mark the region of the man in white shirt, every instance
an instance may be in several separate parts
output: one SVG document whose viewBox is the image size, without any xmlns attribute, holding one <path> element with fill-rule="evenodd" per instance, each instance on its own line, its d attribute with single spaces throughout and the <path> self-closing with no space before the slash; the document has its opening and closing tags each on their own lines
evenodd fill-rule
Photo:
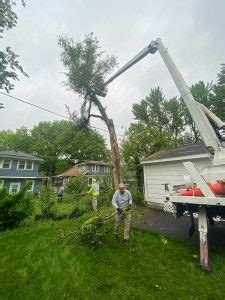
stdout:
<svg viewBox="0 0 225 300">
<path fill-rule="evenodd" d="M 130 208 L 132 204 L 132 197 L 130 192 L 126 189 L 125 190 L 125 185 L 121 182 L 118 187 L 120 188 L 114 193 L 112 200 L 112 205 L 115 209 L 117 213 L 115 217 L 115 235 L 118 236 L 119 232 L 119 228 L 121 223 L 124 222 L 124 242 L 127 243 L 129 239 L 129 235 L 131 218 Z"/>
</svg>

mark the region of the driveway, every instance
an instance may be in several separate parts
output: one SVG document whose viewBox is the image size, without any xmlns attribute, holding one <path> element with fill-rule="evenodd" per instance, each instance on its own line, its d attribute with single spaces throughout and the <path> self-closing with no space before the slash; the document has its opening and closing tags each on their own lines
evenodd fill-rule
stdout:
<svg viewBox="0 0 225 300">
<path fill-rule="evenodd" d="M 141 215 L 141 219 L 138 224 L 135 220 L 133 223 L 134 226 L 146 229 L 164 236 L 169 236 L 175 239 L 184 240 L 189 242 L 195 245 L 199 245 L 199 240 L 197 219 L 195 219 L 195 227 L 196 231 L 190 239 L 188 233 L 190 222 L 190 218 L 185 216 L 180 217 L 179 219 L 175 219 L 172 214 L 159 210 L 148 208 L 144 208 L 140 210 Z M 223 248 L 224 250 L 225 244 L 225 221 L 219 222 L 214 225 L 209 225 L 208 230 L 208 239 L 210 248 Z"/>
</svg>

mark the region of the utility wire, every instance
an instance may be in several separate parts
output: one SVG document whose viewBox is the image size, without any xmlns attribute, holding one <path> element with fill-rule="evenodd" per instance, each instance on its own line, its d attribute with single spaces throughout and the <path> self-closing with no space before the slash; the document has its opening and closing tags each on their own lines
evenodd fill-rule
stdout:
<svg viewBox="0 0 225 300">
<path fill-rule="evenodd" d="M 17 97 L 7 94 L 3 92 L 0 92 L 0 94 L 1 94 L 8 97 L 16 100 L 25 104 L 27 104 L 34 107 L 38 108 L 42 110 L 50 113 L 67 119 L 71 121 L 71 119 L 70 118 L 66 116 L 55 112 L 38 105 L 32 103 L 21 99 Z M 90 125 L 90 127 L 95 129 L 103 131 L 108 133 L 108 131 L 104 129 L 93 126 Z M 84 123 L 80 124 L 79 124 L 75 133 L 77 133 L 81 128 L 84 124 Z M 123 137 L 123 135 L 117 134 L 115 135 Z"/>
<path fill-rule="evenodd" d="M 60 114 L 47 109 L 37 105 L 24 100 L 18 98 L 7 94 L 2 92 L 0 92 L 3 95 L 14 99 L 21 102 L 35 107 L 48 112 L 62 117 L 65 118 L 69 119 L 70 121 L 70 118 L 66 116 Z"/>
</svg>

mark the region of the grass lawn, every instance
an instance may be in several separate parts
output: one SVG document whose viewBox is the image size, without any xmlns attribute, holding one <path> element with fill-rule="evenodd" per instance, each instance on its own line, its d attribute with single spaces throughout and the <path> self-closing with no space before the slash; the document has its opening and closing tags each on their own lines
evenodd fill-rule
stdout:
<svg viewBox="0 0 225 300">
<path fill-rule="evenodd" d="M 225 291 L 224 277 L 225 271 L 225 254 L 220 250 L 210 253 L 213 265 L 213 271 L 210 275 L 203 273 L 198 266 L 198 248 L 189 245 L 189 244 L 162 237 L 147 231 L 132 228 L 130 245 L 125 247 L 120 240 L 115 240 L 112 234 L 108 236 L 103 246 L 95 250 L 83 245 L 75 238 L 60 240 L 56 237 L 62 231 L 73 231 L 79 223 L 94 213 L 90 213 L 76 220 L 50 221 L 40 221 L 30 227 L 22 227 L 18 229 L 0 233 L 0 299 L 225 299 Z"/>
</svg>

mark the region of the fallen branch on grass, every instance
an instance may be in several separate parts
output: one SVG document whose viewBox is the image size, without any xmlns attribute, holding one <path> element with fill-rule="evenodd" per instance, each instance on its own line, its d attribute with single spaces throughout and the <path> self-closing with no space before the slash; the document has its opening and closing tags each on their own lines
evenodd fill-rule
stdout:
<svg viewBox="0 0 225 300">
<path fill-rule="evenodd" d="M 96 214 L 92 217 L 85 221 L 76 231 L 65 233 L 60 235 L 59 238 L 62 239 L 73 236 L 75 236 L 79 238 L 81 242 L 90 246 L 93 248 L 95 248 L 101 245 L 102 245 L 104 238 L 107 234 L 107 233 L 111 232 L 115 225 L 114 219 L 117 214 L 118 213 L 116 213 L 105 215 L 105 212 L 100 212 L 98 215 Z M 130 210 L 128 211 L 125 210 L 121 213 L 124 215 L 131 212 Z"/>
</svg>

